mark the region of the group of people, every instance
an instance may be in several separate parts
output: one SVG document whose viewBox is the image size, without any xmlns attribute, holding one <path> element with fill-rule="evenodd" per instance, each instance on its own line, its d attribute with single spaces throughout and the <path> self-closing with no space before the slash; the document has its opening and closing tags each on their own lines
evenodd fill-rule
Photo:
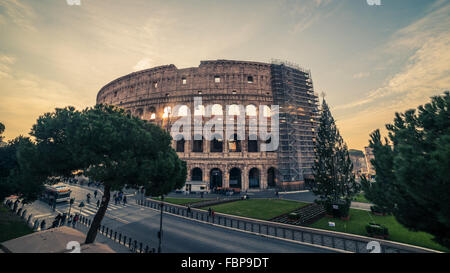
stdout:
<svg viewBox="0 0 450 273">
<path fill-rule="evenodd" d="M 60 212 L 55 218 L 52 223 L 52 224 L 49 228 L 49 229 L 59 227 L 65 225 L 67 219 L 67 225 L 72 225 L 75 229 L 75 226 L 79 219 L 79 215 L 77 214 L 73 215 L 71 214 L 68 218 L 66 213 L 61 214 Z M 45 219 L 43 219 L 40 224 L 40 229 L 43 230 L 45 229 L 46 223 Z"/>
<path fill-rule="evenodd" d="M 127 198 L 122 191 L 118 191 L 120 192 L 114 194 L 113 196 L 115 203 L 115 205 L 120 204 L 121 200 L 122 201 L 124 206 L 125 205 L 127 204 Z"/>
</svg>

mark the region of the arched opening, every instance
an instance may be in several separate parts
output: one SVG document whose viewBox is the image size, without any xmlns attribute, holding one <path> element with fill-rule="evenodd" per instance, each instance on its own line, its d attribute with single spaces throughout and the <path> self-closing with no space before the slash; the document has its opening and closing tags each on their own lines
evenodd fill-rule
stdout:
<svg viewBox="0 0 450 273">
<path fill-rule="evenodd" d="M 185 140 L 183 136 L 181 135 L 180 135 L 175 139 L 176 141 L 176 152 L 184 152 L 185 150 Z"/>
<path fill-rule="evenodd" d="M 210 171 L 210 190 L 214 190 L 219 187 L 222 187 L 222 172 L 220 169 L 216 168 L 215 168 Z"/>
<path fill-rule="evenodd" d="M 257 136 L 253 135 L 250 135 L 248 139 L 248 152 L 258 152 L 258 143 Z"/>
<path fill-rule="evenodd" d="M 228 109 L 228 115 L 233 116 L 239 116 L 240 114 L 240 110 L 238 105 L 234 104 L 232 105 L 230 105 Z"/>
<path fill-rule="evenodd" d="M 151 106 L 147 109 L 147 113 L 149 113 L 145 115 L 148 115 L 150 120 L 155 120 L 156 118 L 156 111 L 155 107 Z"/>
<path fill-rule="evenodd" d="M 222 152 L 223 150 L 223 139 L 218 135 L 214 135 L 214 136 L 211 142 L 210 149 L 211 152 Z"/>
<path fill-rule="evenodd" d="M 250 105 L 252 104 L 246 106 L 246 112 L 247 116 L 250 116 L 255 117 L 257 114 L 256 106 L 254 105 Z"/>
<path fill-rule="evenodd" d="M 195 135 L 194 137 L 193 144 L 193 152 L 203 152 L 203 136 L 199 135 Z"/>
<path fill-rule="evenodd" d="M 143 114 L 143 109 L 141 108 L 137 108 L 135 113 L 136 117 L 142 118 Z"/>
<path fill-rule="evenodd" d="M 259 170 L 256 168 L 252 168 L 249 173 L 249 188 L 259 188 L 260 186 L 260 177 Z"/>
<path fill-rule="evenodd" d="M 202 170 L 200 168 L 196 167 L 197 168 L 193 168 L 191 172 L 191 181 L 202 181 Z"/>
<path fill-rule="evenodd" d="M 275 169 L 274 167 L 270 167 L 267 172 L 267 186 L 271 188 L 276 187 L 276 182 Z"/>
<path fill-rule="evenodd" d="M 230 170 L 229 177 L 229 186 L 232 188 L 240 188 L 242 187 L 241 178 L 241 171 L 240 169 L 235 167 Z"/>
<path fill-rule="evenodd" d="M 241 142 L 242 141 L 238 140 L 237 134 L 234 134 L 233 137 L 233 139 L 228 141 L 229 148 L 229 152 L 241 152 Z"/>
<path fill-rule="evenodd" d="M 189 110 L 187 106 L 186 105 L 182 105 L 178 107 L 175 107 L 176 112 L 177 110 L 176 116 L 179 117 L 183 117 L 188 115 Z"/>
<path fill-rule="evenodd" d="M 214 104 L 212 107 L 211 111 L 212 115 L 217 116 L 222 116 L 223 114 L 222 106 L 219 104 Z"/>
<path fill-rule="evenodd" d="M 172 108 L 169 106 L 165 106 L 167 107 L 164 107 L 163 112 L 163 116 L 161 117 L 165 118 L 168 118 L 172 116 Z"/>
</svg>

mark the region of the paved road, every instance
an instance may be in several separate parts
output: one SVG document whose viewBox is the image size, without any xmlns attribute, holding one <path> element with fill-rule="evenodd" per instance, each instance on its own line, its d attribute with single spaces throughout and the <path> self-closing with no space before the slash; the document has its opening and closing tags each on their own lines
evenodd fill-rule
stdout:
<svg viewBox="0 0 450 273">
<path fill-rule="evenodd" d="M 264 253 L 268 252 L 283 253 L 307 253 L 332 252 L 330 250 L 257 235 L 198 222 L 167 214 L 163 215 L 163 253 Z M 159 229 L 159 212 L 153 209 L 136 205 L 130 195 L 128 205 L 118 205 L 110 204 L 102 223 L 110 228 L 153 248 L 157 248 L 158 244 L 157 233 Z M 82 187 L 70 185 L 73 191 L 72 195 L 76 198 L 75 206 L 85 199 L 87 192 L 91 192 L 92 198 L 91 204 L 86 204 L 82 211 L 85 216 L 92 218 L 96 211 L 96 202 L 92 195 L 95 188 Z M 57 212 L 63 212 L 68 211 L 68 204 L 58 204 L 55 213 L 43 202 L 38 201 L 26 207 L 34 213 L 53 214 L 47 217 L 52 220 Z M 113 242 L 98 234 L 97 241 L 106 243 L 122 253 L 123 248 L 113 246 Z M 79 209 L 72 208 L 72 212 L 79 212 Z M 51 225 L 51 220 L 46 222 Z M 101 194 L 97 197 L 101 199 Z"/>
</svg>

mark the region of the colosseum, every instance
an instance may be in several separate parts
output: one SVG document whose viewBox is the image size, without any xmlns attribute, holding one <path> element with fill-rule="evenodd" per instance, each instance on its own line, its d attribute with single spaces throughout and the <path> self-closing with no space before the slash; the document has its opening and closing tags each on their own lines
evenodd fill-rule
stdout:
<svg viewBox="0 0 450 273">
<path fill-rule="evenodd" d="M 222 116 L 227 109 L 234 109 L 235 115 L 245 119 L 245 138 L 237 138 L 235 134 L 230 138 L 215 135 L 210 141 L 201 136 L 196 135 L 195 130 L 191 130 L 191 138 L 173 136 L 173 147 L 181 159 L 187 162 L 188 172 L 186 188 L 200 187 L 204 191 L 221 190 L 248 191 L 272 188 L 295 189 L 302 189 L 307 181 L 313 179 L 311 167 L 314 161 L 314 146 L 318 117 L 318 98 L 314 91 L 310 72 L 288 62 L 275 60 L 270 63 L 228 60 L 201 61 L 198 67 L 178 69 L 174 64 L 156 67 L 132 73 L 114 80 L 101 88 L 97 96 L 97 103 L 118 105 L 133 114 L 156 124 L 168 130 L 183 114 L 198 120 L 203 126 L 213 117 Z M 271 122 L 271 105 L 279 105 L 279 145 L 276 151 L 262 151 L 260 145 L 267 142 L 253 135 L 249 125 L 252 118 L 261 117 L 260 113 Z M 202 105 L 194 105 L 194 100 L 201 98 Z M 173 113 L 177 104 L 178 113 Z"/>
</svg>

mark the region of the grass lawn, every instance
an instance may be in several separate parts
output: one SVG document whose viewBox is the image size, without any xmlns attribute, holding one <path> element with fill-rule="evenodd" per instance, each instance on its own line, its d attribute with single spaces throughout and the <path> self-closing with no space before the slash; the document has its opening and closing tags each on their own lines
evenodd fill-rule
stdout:
<svg viewBox="0 0 450 273">
<path fill-rule="evenodd" d="M 179 198 L 165 197 L 164 200 L 165 202 L 180 205 L 185 205 L 189 203 L 194 203 L 202 201 L 212 200 L 213 199 L 203 198 Z M 151 199 L 157 200 L 161 200 L 160 197 L 155 197 Z"/>
<path fill-rule="evenodd" d="M 25 222 L 18 216 L 14 214 L 8 209 L 2 205 L 0 205 L 0 242 L 6 241 L 26 235 L 32 233 L 32 229 L 27 226 Z"/>
<path fill-rule="evenodd" d="M 377 216 L 372 214 L 368 211 L 354 209 L 350 209 L 350 221 L 344 221 L 337 219 L 325 217 L 308 226 L 310 227 L 348 233 L 365 236 L 368 236 L 365 227 L 370 221 L 387 227 L 389 232 L 389 240 L 423 247 L 446 252 L 450 251 L 431 240 L 433 236 L 424 232 L 414 232 L 410 231 L 397 222 L 394 216 Z M 329 227 L 327 222 L 335 222 L 336 227 Z"/>
<path fill-rule="evenodd" d="M 354 197 L 353 200 L 353 201 L 357 202 L 368 203 L 372 203 L 365 198 L 363 193 L 360 193 Z"/>
<path fill-rule="evenodd" d="M 250 199 L 248 200 L 243 200 L 227 203 L 217 205 L 210 207 L 213 209 L 217 212 L 234 215 L 264 220 L 268 220 L 275 217 L 292 211 L 308 204 L 304 203 L 295 201 L 276 199 Z M 205 207 L 202 209 L 208 209 L 209 207 Z"/>
</svg>

